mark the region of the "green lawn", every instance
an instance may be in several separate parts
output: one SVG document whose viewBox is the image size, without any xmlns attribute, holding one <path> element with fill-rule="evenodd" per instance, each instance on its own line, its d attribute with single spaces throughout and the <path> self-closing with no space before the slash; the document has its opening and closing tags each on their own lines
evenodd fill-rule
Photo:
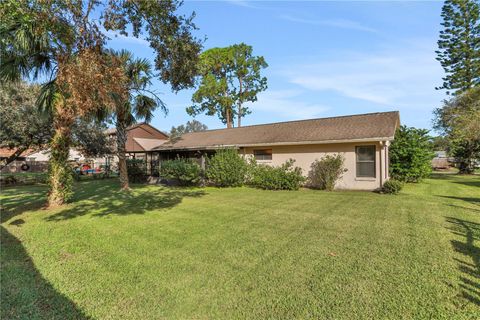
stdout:
<svg viewBox="0 0 480 320">
<path fill-rule="evenodd" d="M 417 185 L 408 185 L 398 197 L 365 192 L 327 192 L 304 190 L 294 192 L 264 191 L 247 188 L 221 189 L 169 189 L 156 186 L 135 186 L 131 194 L 119 193 L 113 179 L 77 183 L 75 201 L 67 207 L 52 211 L 40 209 L 47 193 L 44 185 L 7 188 L 2 191 L 1 278 L 1 319 L 255 319 L 399 319 L 480 319 L 480 178 L 440 174 Z"/>
</svg>

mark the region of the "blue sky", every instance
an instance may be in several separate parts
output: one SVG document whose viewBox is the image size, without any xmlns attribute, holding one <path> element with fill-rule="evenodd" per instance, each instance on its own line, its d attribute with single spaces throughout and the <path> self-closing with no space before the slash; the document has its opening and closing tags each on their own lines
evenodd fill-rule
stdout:
<svg viewBox="0 0 480 320">
<path fill-rule="evenodd" d="M 436 42 L 440 28 L 442 2 L 332 2 L 312 1 L 306 2 L 266 1 L 186 1 L 181 12 L 196 12 L 197 37 L 206 37 L 204 49 L 244 42 L 253 46 L 254 54 L 264 56 L 269 66 L 264 72 L 268 79 L 268 88 L 250 108 L 253 112 L 242 121 L 243 125 L 372 112 L 400 110 L 402 124 L 431 129 L 432 110 L 440 105 L 445 96 L 445 92 L 434 90 L 442 83 L 443 70 L 435 59 Z M 193 90 L 185 90 L 177 94 L 172 93 L 168 87 L 156 81 L 152 87 L 160 93 L 169 110 L 167 117 L 159 110 L 151 124 L 166 131 L 191 119 L 184 110 L 189 104 Z M 129 37 L 113 37 L 109 44 L 115 48 L 126 48 L 137 56 L 149 58 L 153 63 L 154 54 L 145 41 Z M 213 128 L 225 127 L 216 117 L 197 116 L 198 120 Z"/>
</svg>

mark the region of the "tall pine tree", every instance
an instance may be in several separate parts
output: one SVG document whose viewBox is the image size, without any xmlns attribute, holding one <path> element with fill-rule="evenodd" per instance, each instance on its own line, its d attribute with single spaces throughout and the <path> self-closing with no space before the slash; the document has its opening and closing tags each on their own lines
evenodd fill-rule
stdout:
<svg viewBox="0 0 480 320">
<path fill-rule="evenodd" d="M 443 19 L 442 25 L 444 29 L 440 33 L 440 38 L 438 41 L 437 59 L 441 64 L 444 69 L 446 74 L 443 80 L 443 85 L 436 89 L 446 89 L 448 94 L 456 95 L 463 92 L 468 89 L 480 84 L 480 4 L 478 0 L 446 0 L 443 6 L 441 15 Z"/>
</svg>

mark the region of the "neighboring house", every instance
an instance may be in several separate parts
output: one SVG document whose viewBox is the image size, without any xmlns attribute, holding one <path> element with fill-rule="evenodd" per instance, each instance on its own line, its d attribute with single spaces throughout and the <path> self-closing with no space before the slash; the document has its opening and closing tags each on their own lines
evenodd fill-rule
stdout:
<svg viewBox="0 0 480 320">
<path fill-rule="evenodd" d="M 447 152 L 445 151 L 435 151 L 435 156 L 432 160 L 432 167 L 435 169 L 448 169 L 451 163 L 453 164 L 454 163 L 454 159 L 449 158 Z"/>
<path fill-rule="evenodd" d="M 313 162 L 328 154 L 342 154 L 345 158 L 345 166 L 347 170 L 335 188 L 346 189 L 373 190 L 379 188 L 389 177 L 388 173 L 389 169 L 388 148 L 400 123 L 399 112 L 390 112 L 376 113 L 305 120 L 246 126 L 237 128 L 210 130 L 185 134 L 173 142 L 169 141 L 164 141 L 149 152 L 151 161 L 183 157 L 198 158 L 200 163 L 204 164 L 205 155 L 211 154 L 218 148 L 236 148 L 238 152 L 246 157 L 254 157 L 260 163 L 277 166 L 282 164 L 290 158 L 295 160 L 295 165 L 301 167 L 306 177 Z"/>
<path fill-rule="evenodd" d="M 7 159 L 13 155 L 17 152 L 17 149 L 5 148 L 0 148 L 0 163 L 7 161 Z M 21 153 L 17 158 L 18 161 L 24 161 L 28 155 L 32 153 L 34 151 L 31 149 L 29 149 L 22 152 Z"/>
<path fill-rule="evenodd" d="M 35 151 L 32 149 L 28 149 L 22 152 L 18 149 L 4 148 L 0 148 L 0 164 L 1 172 L 4 173 L 13 172 L 17 172 L 22 171 L 22 165 L 24 165 L 27 158 L 30 154 Z M 7 165 L 6 164 L 12 156 L 17 159 L 11 162 Z M 22 153 L 16 155 L 17 151 Z"/>
<path fill-rule="evenodd" d="M 127 139 L 126 146 L 127 156 L 131 158 L 147 159 L 147 152 L 153 148 L 169 140 L 169 136 L 150 125 L 145 123 L 138 123 L 127 128 Z M 42 171 L 46 170 L 50 156 L 50 150 L 46 149 L 37 151 L 29 150 L 25 152 L 15 161 L 2 170 L 2 172 L 16 172 L 21 170 L 20 167 L 25 163 L 29 165 L 28 171 Z M 116 143 L 116 129 L 108 129 L 106 133 L 112 141 L 113 150 L 112 155 L 101 158 L 93 158 L 86 157 L 80 152 L 71 147 L 69 154 L 69 161 L 81 164 L 88 163 L 94 168 L 101 168 L 108 164 L 114 171 L 117 165 L 118 159 L 115 155 L 116 151 L 115 143 Z M 16 151 L 13 149 L 0 148 L 0 161 L 6 159 Z M 148 167 L 150 168 L 151 160 L 149 156 Z"/>
<path fill-rule="evenodd" d="M 29 155 L 26 158 L 27 161 L 49 161 L 50 155 L 50 151 L 48 148 L 47 150 L 43 150 L 35 152 Z M 68 160 L 70 161 L 81 162 L 85 161 L 86 159 L 80 152 L 72 148 L 71 148 L 69 152 L 69 156 Z"/>
</svg>

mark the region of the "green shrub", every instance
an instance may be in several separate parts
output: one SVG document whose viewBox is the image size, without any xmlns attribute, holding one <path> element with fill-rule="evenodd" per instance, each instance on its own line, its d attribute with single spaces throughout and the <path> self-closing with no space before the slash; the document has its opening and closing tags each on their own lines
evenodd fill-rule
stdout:
<svg viewBox="0 0 480 320">
<path fill-rule="evenodd" d="M 390 168 L 390 176 L 397 180 L 405 182 L 417 182 L 430 174 L 432 169 L 431 161 L 434 156 L 433 149 L 433 145 L 428 134 L 428 130 L 402 126 L 396 132 L 394 140 L 389 148 Z"/>
<path fill-rule="evenodd" d="M 382 188 L 382 193 L 391 194 L 398 194 L 401 190 L 403 187 L 403 183 L 400 181 L 392 179 L 390 179 L 385 182 Z"/>
<path fill-rule="evenodd" d="M 250 164 L 249 173 L 249 184 L 257 188 L 269 190 L 298 190 L 305 180 L 302 174 L 301 168 L 293 166 L 295 160 L 291 159 L 280 166 L 276 167 L 266 165 L 258 164 L 252 161 Z"/>
<path fill-rule="evenodd" d="M 142 159 L 127 159 L 127 170 L 129 181 L 133 183 L 142 183 L 146 181 L 146 164 L 144 160 Z"/>
<path fill-rule="evenodd" d="M 231 187 L 244 185 L 247 171 L 247 162 L 240 156 L 236 150 L 232 149 L 223 149 L 217 151 L 213 156 L 207 159 L 206 177 L 211 184 L 220 187 Z"/>
<path fill-rule="evenodd" d="M 311 166 L 311 169 L 308 176 L 308 183 L 310 187 L 323 190 L 332 191 L 334 188 L 336 183 L 347 170 L 344 167 L 344 157 L 338 153 L 334 155 L 325 155 L 322 159 L 314 161 Z"/>
<path fill-rule="evenodd" d="M 178 159 L 172 160 L 165 161 L 161 163 L 160 174 L 162 178 L 172 179 L 177 180 L 179 184 L 184 186 L 191 185 L 198 185 L 201 179 L 202 170 L 199 165 L 195 162 L 191 160 L 185 159 Z"/>
</svg>

